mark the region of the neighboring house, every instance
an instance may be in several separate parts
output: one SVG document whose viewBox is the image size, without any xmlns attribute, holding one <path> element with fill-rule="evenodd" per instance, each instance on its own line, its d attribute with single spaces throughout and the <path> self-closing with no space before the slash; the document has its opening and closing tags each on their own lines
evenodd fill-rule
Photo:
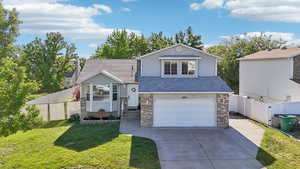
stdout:
<svg viewBox="0 0 300 169">
<path fill-rule="evenodd" d="M 102 109 L 113 112 L 117 115 L 121 115 L 124 110 L 132 108 L 137 108 L 140 104 L 140 122 L 142 127 L 227 127 L 229 115 L 228 112 L 228 94 L 232 92 L 222 79 L 217 76 L 217 67 L 218 57 L 213 55 L 208 54 L 203 51 L 180 44 L 179 44 L 150 53 L 140 57 L 136 60 L 109 60 L 89 59 L 79 77 L 78 82 L 81 87 L 81 92 L 82 116 L 86 116 L 92 112 Z"/>
<path fill-rule="evenodd" d="M 258 52 L 254 54 L 243 57 L 239 59 L 240 64 L 239 79 L 240 79 L 239 90 L 240 95 L 252 97 L 252 98 L 266 102 L 273 102 L 296 101 L 300 101 L 300 50 L 299 46 L 294 48 L 287 48 L 268 50 Z"/>
<path fill-rule="evenodd" d="M 80 71 L 80 67 L 77 63 L 77 67 L 76 67 L 75 71 L 67 73 L 65 75 L 64 88 L 68 88 L 73 87 L 76 83 L 76 82 L 79 77 Z"/>
<path fill-rule="evenodd" d="M 65 78 L 64 83 L 64 88 L 69 88 L 73 86 L 72 79 L 73 75 L 74 77 L 74 72 L 69 72 L 65 74 L 64 77 Z"/>
</svg>

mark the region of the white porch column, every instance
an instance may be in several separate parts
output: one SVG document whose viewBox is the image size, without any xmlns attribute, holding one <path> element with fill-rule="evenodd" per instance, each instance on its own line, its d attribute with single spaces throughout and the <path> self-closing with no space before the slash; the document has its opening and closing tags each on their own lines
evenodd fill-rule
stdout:
<svg viewBox="0 0 300 169">
<path fill-rule="evenodd" d="M 112 112 L 113 106 L 113 102 L 112 104 L 113 100 L 112 102 L 113 92 L 113 85 L 111 82 L 109 85 L 110 91 L 109 95 L 110 105 L 110 112 Z"/>
<path fill-rule="evenodd" d="M 89 107 L 90 105 L 90 112 L 92 112 L 93 100 L 93 83 L 90 83 L 90 87 L 89 92 L 90 93 L 89 98 L 90 96 L 89 100 L 90 102 L 88 103 L 90 103 Z"/>
</svg>

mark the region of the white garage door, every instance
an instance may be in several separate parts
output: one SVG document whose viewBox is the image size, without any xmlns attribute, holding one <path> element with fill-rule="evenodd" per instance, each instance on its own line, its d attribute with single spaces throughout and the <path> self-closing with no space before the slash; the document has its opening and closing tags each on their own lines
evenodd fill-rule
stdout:
<svg viewBox="0 0 300 169">
<path fill-rule="evenodd" d="M 168 96 L 156 96 L 154 100 L 154 127 L 212 127 L 216 126 L 215 100 L 215 96 L 206 96 L 201 97 L 201 96 L 194 97 L 178 96 L 176 97 L 172 96 L 166 97 Z"/>
</svg>

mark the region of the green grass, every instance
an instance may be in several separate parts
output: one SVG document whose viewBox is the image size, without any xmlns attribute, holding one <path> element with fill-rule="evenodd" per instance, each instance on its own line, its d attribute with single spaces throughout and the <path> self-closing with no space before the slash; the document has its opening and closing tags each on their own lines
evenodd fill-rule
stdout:
<svg viewBox="0 0 300 169">
<path fill-rule="evenodd" d="M 154 169 L 160 169 L 160 164 L 159 162 L 155 143 L 149 139 L 121 134 L 119 134 L 119 123 L 114 123 L 94 125 L 82 125 L 75 123 L 74 124 L 64 121 L 60 121 L 47 124 L 38 129 L 34 129 L 27 132 L 18 132 L 17 134 L 6 137 L 0 137 L 0 169 L 11 168 L 42 169 L 69 168 L 88 168 L 111 169 L 125 169 L 129 168 Z"/>
<path fill-rule="evenodd" d="M 298 142 L 285 135 L 278 131 L 264 126 L 260 124 L 257 124 L 265 130 L 264 136 L 261 145 L 261 147 L 257 155 L 257 160 L 258 160 L 269 169 L 299 169 L 300 167 L 300 142 Z"/>
<path fill-rule="evenodd" d="M 294 128 L 289 134 L 290 134 L 295 137 L 295 138 L 300 140 L 300 128 L 298 123 L 297 127 Z"/>
</svg>

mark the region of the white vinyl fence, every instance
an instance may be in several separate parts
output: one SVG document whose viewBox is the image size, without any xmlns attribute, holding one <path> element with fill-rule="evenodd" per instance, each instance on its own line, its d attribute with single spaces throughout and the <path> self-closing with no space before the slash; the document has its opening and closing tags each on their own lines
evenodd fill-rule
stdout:
<svg viewBox="0 0 300 169">
<path fill-rule="evenodd" d="M 300 102 L 288 102 L 273 104 L 275 103 L 265 103 L 257 101 L 246 96 L 232 95 L 230 95 L 229 100 L 229 110 L 234 112 L 238 112 L 252 119 L 268 125 L 272 124 L 271 123 L 272 116 L 276 114 L 296 114 L 300 115 Z"/>
<path fill-rule="evenodd" d="M 70 102 L 60 103 L 42 104 L 35 104 L 35 105 L 40 111 L 40 115 L 44 121 L 48 121 L 63 120 L 69 119 L 72 114 L 80 113 L 80 103 L 79 101 L 77 102 Z"/>
</svg>

